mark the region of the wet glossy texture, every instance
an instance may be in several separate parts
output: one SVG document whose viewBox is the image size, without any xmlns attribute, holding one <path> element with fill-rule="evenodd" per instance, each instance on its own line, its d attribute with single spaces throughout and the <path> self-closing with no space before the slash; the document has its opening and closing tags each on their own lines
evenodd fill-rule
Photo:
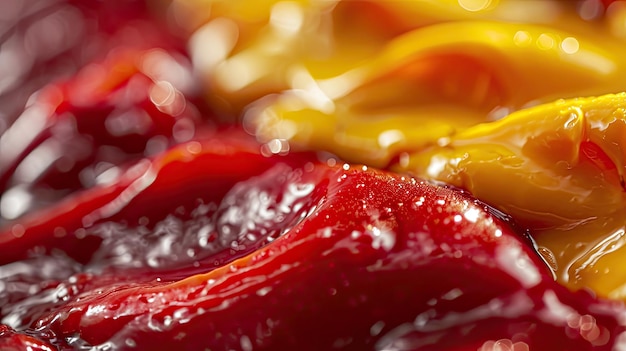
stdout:
<svg viewBox="0 0 626 351">
<path fill-rule="evenodd" d="M 593 37 L 579 37 L 547 27 L 475 21 L 443 23 L 420 28 L 389 41 L 380 52 L 360 65 L 334 77 L 321 79 L 305 69 L 294 78 L 292 86 L 278 96 L 265 98 L 253 104 L 245 116 L 245 123 L 263 140 L 282 138 L 317 149 L 328 149 L 348 160 L 384 167 L 402 152 L 421 149 L 476 124 L 491 121 L 528 105 L 560 98 L 603 94 L 626 89 L 626 84 L 613 77 L 626 75 L 626 62 L 621 58 L 626 55 L 623 43 L 610 41 L 598 46 Z"/>
<path fill-rule="evenodd" d="M 526 106 L 561 98 L 603 94 L 624 90 L 626 86 L 620 78 L 626 73 L 626 52 L 622 40 L 578 16 L 575 7 L 546 1 L 529 9 L 522 1 L 453 1 L 325 1 L 320 3 L 268 1 L 247 3 L 243 1 L 197 3 L 173 0 L 170 11 L 187 13 L 193 20 L 179 25 L 195 30 L 189 42 L 193 62 L 204 75 L 209 99 L 224 118 L 243 119 L 247 128 L 264 142 L 274 139 L 286 139 L 301 147 L 329 150 L 347 160 L 385 167 L 403 151 L 417 150 L 475 124 L 491 121 Z M 195 7 L 206 11 L 193 15 L 189 9 Z M 207 41 L 216 44 L 210 51 Z"/>
<path fill-rule="evenodd" d="M 187 141 L 196 134 L 203 110 L 198 107 L 196 96 L 197 84 L 192 78 L 190 63 L 181 50 L 184 44 L 183 40 L 164 32 L 141 1 L 120 1 L 115 5 L 41 1 L 31 7 L 27 2 L 3 5 L 14 12 L 15 18 L 0 21 L 0 28 L 6 29 L 0 61 L 12 71 L 2 75 L 4 84 L 0 84 L 0 99 L 2 106 L 0 124 L 0 223 L 16 218 L 34 209 L 56 201 L 70 192 L 103 183 L 128 166 L 128 162 L 157 153 L 176 143 Z"/>
<path fill-rule="evenodd" d="M 383 95 L 367 94 L 368 99 L 380 99 L 390 109 L 395 97 L 417 97 L 420 101 L 433 96 L 438 100 L 475 103 L 450 111 L 439 105 L 435 112 L 448 118 L 460 112 L 471 116 L 490 107 L 516 108 L 535 99 L 606 93 L 624 85 L 610 75 L 623 71 L 622 45 L 576 13 L 576 6 L 563 2 L 546 1 L 531 7 L 521 0 L 485 1 L 460 0 L 394 1 L 327 1 L 319 2 L 266 0 L 262 1 L 204 1 L 174 0 L 170 7 L 175 23 L 192 32 L 190 49 L 194 61 L 203 73 L 210 101 L 229 118 L 238 118 L 250 103 L 269 94 L 290 90 L 310 94 L 313 101 L 333 100 L 365 85 L 362 90 L 369 89 Z M 418 110 L 412 112 L 424 119 L 429 115 Z M 460 73 L 467 67 L 478 74 Z M 215 43 L 215 50 L 208 50 L 207 42 Z M 493 89 L 487 89 L 491 79 L 496 81 Z M 496 106 L 500 99 L 507 102 Z M 400 55 L 407 51 L 413 56 Z"/>
<path fill-rule="evenodd" d="M 268 158 L 252 152 L 244 157 L 250 165 L 258 156 L 268 161 L 268 168 L 242 168 L 241 181 L 223 185 L 224 192 L 204 200 L 190 212 L 178 209 L 149 218 L 154 227 L 133 223 L 128 214 L 141 207 L 140 194 L 126 206 L 122 222 L 108 222 L 77 229 L 87 236 L 104 239 L 84 265 L 58 254 L 42 255 L 1 267 L 3 287 L 0 296 L 11 301 L 2 310 L 2 322 L 19 329 L 29 326 L 26 333 L 61 349 L 135 349 L 174 348 L 224 350 L 306 350 L 341 349 L 346 350 L 427 349 L 434 343 L 443 347 L 461 335 L 464 344 L 483 348 L 506 339 L 541 351 L 564 345 L 578 349 L 610 349 L 624 329 L 616 319 L 623 307 L 596 300 L 586 293 L 573 294 L 553 281 L 549 270 L 527 239 L 512 231 L 502 215 L 460 192 L 403 176 L 345 164 L 329 166 L 312 158 L 302 163 L 303 154 Z M 210 141 L 215 146 L 189 158 L 185 167 L 193 170 L 201 162 L 208 169 L 219 167 L 224 148 L 235 148 L 234 136 Z M 176 204 L 187 203 L 208 189 L 177 199 Z M 191 175 L 180 178 L 200 190 L 200 182 Z M 179 149 L 161 157 L 175 164 Z M 167 174 L 162 167 L 152 184 L 159 184 Z M 167 192 L 161 191 L 150 200 L 168 199 Z M 130 248 L 129 240 L 148 245 L 144 248 Z M 10 332 L 1 341 L 20 343 Z M 68 269 L 50 274 L 51 265 Z M 42 278 L 46 285 L 33 283 Z M 471 326 L 471 335 L 463 331 Z"/>
<path fill-rule="evenodd" d="M 626 166 L 622 145 L 626 124 L 626 93 L 592 98 L 562 101 L 517 112 L 499 121 L 469 129 L 448 139 L 441 144 L 410 155 L 407 162 L 396 165 L 394 169 L 409 171 L 417 175 L 440 180 L 463 188 L 515 218 L 520 225 L 530 228 L 539 245 L 544 246 L 554 258 L 554 266 L 559 280 L 574 289 L 589 287 L 602 295 L 620 299 L 625 297 L 622 285 L 626 276 L 618 262 L 623 255 L 626 192 L 624 182 Z"/>
<path fill-rule="evenodd" d="M 541 1 L 530 8 L 525 0 L 324 1 L 184 0 L 92 2 L 37 0 L 0 3 L 0 350 L 331 350 L 625 350 L 626 309 L 620 300 L 625 296 L 623 268 L 625 171 L 624 152 L 625 94 L 560 101 L 522 110 L 558 98 L 624 91 L 626 6 L 620 1 Z M 402 174 L 375 169 L 390 167 Z"/>
<path fill-rule="evenodd" d="M 0 229 L 0 245 L 6 251 L 0 258 L 2 264 L 40 251 L 47 252 L 54 247 L 62 249 L 65 254 L 83 262 L 89 258 L 93 248 L 101 240 L 95 240 L 79 229 L 112 220 L 123 221 L 130 226 L 141 225 L 154 225 L 155 221 L 163 219 L 167 214 L 178 212 L 193 217 L 193 210 L 202 203 L 209 205 L 223 196 L 233 184 L 273 165 L 273 161 L 259 153 L 259 147 L 254 141 L 242 137 L 242 131 L 219 131 L 224 139 L 206 139 L 184 143 L 152 159 L 143 159 L 105 184 L 97 185 L 85 191 L 68 196 L 58 203 L 7 224 Z M 111 235 L 120 228 L 102 228 L 103 236 Z M 291 160 L 300 160 L 297 156 Z"/>
</svg>

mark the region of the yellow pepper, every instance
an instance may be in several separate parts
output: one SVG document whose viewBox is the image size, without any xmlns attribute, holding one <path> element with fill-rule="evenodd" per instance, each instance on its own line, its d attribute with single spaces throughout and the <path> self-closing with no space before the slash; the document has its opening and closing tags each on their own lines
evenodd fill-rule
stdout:
<svg viewBox="0 0 626 351">
<path fill-rule="evenodd" d="M 626 89 L 626 80 L 615 79 L 616 76 L 626 76 L 626 47 L 610 40 L 598 46 L 592 38 L 575 37 L 547 27 L 504 23 L 463 21 L 437 24 L 412 31 L 389 42 L 381 53 L 361 66 L 329 79 L 315 79 L 314 74 L 301 67 L 299 79 L 293 79 L 292 88 L 275 97 L 256 102 L 247 112 L 246 122 L 263 140 L 284 139 L 312 148 L 329 150 L 348 160 L 383 167 L 402 152 L 417 150 L 475 124 L 496 119 L 527 104 L 550 101 L 556 98 L 603 94 Z"/>
<path fill-rule="evenodd" d="M 472 127 L 432 147 L 414 153 L 393 168 L 399 171 L 407 171 L 420 176 L 441 181 L 466 189 L 482 200 L 511 215 L 522 226 L 530 228 L 537 242 L 552 253 L 558 279 L 573 288 L 590 287 L 600 294 L 616 298 L 626 298 L 626 291 L 620 286 L 626 283 L 626 271 L 616 261 L 626 254 L 624 231 L 626 227 L 626 186 L 624 182 L 626 174 L 626 93 L 591 98 L 580 98 L 560 101 L 516 112 L 501 120 Z"/>
<path fill-rule="evenodd" d="M 483 1 L 484 7 L 476 7 L 477 0 L 361 1 L 323 1 L 305 0 L 289 1 L 269 0 L 253 1 L 243 0 L 219 1 L 175 0 L 172 4 L 175 13 L 186 12 L 186 18 L 177 21 L 189 31 L 195 31 L 189 42 L 195 65 L 205 79 L 209 99 L 219 113 L 225 114 L 231 119 L 236 118 L 249 103 L 266 95 L 294 88 L 298 72 L 304 68 L 315 80 L 331 78 L 373 59 L 382 63 L 386 57 L 377 57 L 377 52 L 394 50 L 383 47 L 397 35 L 419 28 L 426 29 L 397 40 L 392 46 L 410 48 L 415 44 L 415 54 L 429 54 L 421 51 L 440 49 L 450 53 L 440 45 L 469 45 L 468 51 L 458 46 L 462 60 L 480 57 L 483 65 L 496 62 L 495 68 L 500 67 L 498 59 L 500 51 L 513 50 L 506 58 L 518 53 L 524 55 L 529 51 L 515 46 L 527 46 L 536 51 L 542 50 L 544 55 L 534 54 L 542 63 L 535 71 L 537 76 L 551 69 L 550 64 L 555 64 L 562 55 L 567 60 L 588 62 L 604 75 L 612 68 L 612 57 L 590 43 L 602 38 L 589 38 L 586 43 L 578 43 L 581 39 L 575 33 L 561 32 L 551 27 L 520 29 L 511 23 L 506 30 L 498 27 L 501 23 L 488 20 L 518 20 L 544 22 L 566 16 L 571 27 L 584 28 L 586 34 L 593 26 L 550 2 L 539 4 L 543 11 L 523 11 L 519 1 Z M 432 24 L 447 23 L 451 20 L 473 21 L 456 27 L 430 28 Z M 578 82 L 582 86 L 589 81 L 583 76 Z M 389 52 L 388 59 L 394 59 L 394 52 Z M 517 56 L 516 61 L 526 62 L 524 58 Z M 614 45 L 620 53 L 622 45 Z M 477 26 L 466 33 L 465 28 Z M 392 67 L 398 67 L 398 62 L 392 62 Z M 538 17 L 535 12 L 547 13 Z M 423 60 L 436 61 L 438 57 Z M 570 82 L 563 81 L 561 88 Z M 609 53 L 614 47 L 606 47 Z M 581 65 L 573 61 L 570 65 Z M 483 50 L 481 44 L 489 47 Z"/>
</svg>

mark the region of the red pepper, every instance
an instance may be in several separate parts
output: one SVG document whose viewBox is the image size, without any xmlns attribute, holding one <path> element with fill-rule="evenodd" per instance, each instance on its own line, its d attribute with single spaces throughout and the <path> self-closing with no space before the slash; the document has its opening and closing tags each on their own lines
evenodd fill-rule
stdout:
<svg viewBox="0 0 626 351">
<path fill-rule="evenodd" d="M 0 349 L 4 351 L 21 351 L 25 350 L 32 351 L 51 351 L 55 350 L 55 347 L 36 338 L 25 334 L 19 333 L 5 325 L 0 325 Z"/>
<path fill-rule="evenodd" d="M 61 1 L 40 1 L 35 10 L 20 6 L 16 7 L 12 26 L 0 40 L 13 64 L 5 81 L 12 84 L 0 86 L 0 191 L 3 195 L 0 223 L 57 200 L 78 189 L 89 188 L 100 181 L 100 175 L 107 170 L 112 171 L 146 155 L 153 155 L 179 142 L 190 140 L 199 127 L 200 115 L 211 116 L 202 106 L 190 62 L 184 52 L 185 40 L 167 32 L 164 25 L 149 11 L 147 2 L 127 0 L 108 2 Z"/>
<path fill-rule="evenodd" d="M 44 309 L 35 310 L 29 333 L 64 350 L 105 344 L 115 349 L 310 350 L 438 349 L 477 348 L 497 342 L 524 343 L 533 350 L 565 349 L 609 349 L 624 330 L 617 317 L 624 309 L 596 299 L 585 293 L 574 294 L 554 282 L 548 270 L 527 241 L 514 232 L 501 216 L 463 193 L 399 175 L 348 165 L 329 166 L 303 154 L 267 158 L 258 152 L 258 145 L 230 134 L 198 144 L 183 144 L 152 162 L 157 171 L 152 184 L 128 199 L 115 215 L 97 217 L 94 228 L 111 224 L 103 221 L 125 222 L 130 235 L 151 237 L 139 229 L 142 215 L 150 216 L 150 223 L 165 218 L 167 213 L 151 211 L 150 204 L 158 203 L 180 219 L 193 220 L 188 209 L 198 207 L 197 198 L 202 197 L 202 204 L 221 203 L 209 214 L 216 240 L 228 244 L 208 254 L 199 252 L 194 263 L 172 261 L 161 266 L 115 267 L 112 254 L 117 248 L 114 243 L 100 246 L 80 273 L 66 279 L 55 288 L 59 298 Z M 72 212 L 67 212 L 64 226 L 81 225 Z M 78 202 L 93 213 L 103 213 L 94 202 Z M 176 206 L 183 205 L 186 211 L 176 216 Z M 87 193 L 93 199 L 100 195 L 95 189 Z M 102 275 L 90 273 L 99 267 Z"/>
<path fill-rule="evenodd" d="M 530 243 L 509 226 L 507 218 L 461 192 L 400 175 L 354 166 L 324 164 L 314 154 L 264 155 L 252 138 L 237 130 L 196 133 L 198 116 L 190 100 L 184 100 L 187 109 L 172 111 L 158 102 L 158 89 L 168 89 L 167 80 L 134 59 L 142 54 L 165 54 L 147 49 L 165 46 L 178 53 L 181 43 L 170 37 L 162 44 L 163 33 L 147 17 L 146 3 L 139 1 L 93 4 L 73 0 L 65 5 L 79 9 L 84 16 L 85 34 L 66 48 L 68 52 L 31 68 L 31 76 L 71 57 L 79 67 L 96 54 L 115 49 L 100 71 L 90 65 L 69 81 L 48 86 L 34 102 L 47 109 L 42 130 L 32 130 L 32 140 L 0 149 L 0 189 L 26 184 L 33 193 L 47 188 L 61 191 L 61 201 L 8 223 L 0 223 L 0 322 L 0 350 L 108 349 L 271 350 L 494 350 L 611 349 L 619 347 L 624 334 L 623 305 L 599 300 L 585 292 L 572 293 L 556 283 Z M 71 164 L 44 168 L 26 183 L 14 172 L 45 142 L 61 145 L 62 154 Z M 121 173 L 106 182 L 84 181 L 85 171 L 94 172 L 101 161 Z M 133 133 L 134 122 L 122 117 L 147 116 L 146 128 Z M 156 141 L 164 147 L 178 145 L 154 157 L 149 144 Z M 192 132 L 176 138 L 175 125 L 182 119 Z M 24 97 L 40 87 L 30 77 L 21 93 Z M 101 41 L 91 56 L 82 51 L 85 43 Z M 594 163 L 605 164 L 589 147 L 585 153 Z M 130 42 L 132 58 L 122 54 Z M 95 18 L 98 30 L 88 27 Z"/>
<path fill-rule="evenodd" d="M 132 226 L 142 222 L 154 223 L 180 208 L 193 209 L 201 202 L 211 203 L 221 198 L 235 183 L 269 168 L 275 161 L 260 154 L 259 147 L 253 139 L 240 131 L 221 131 L 222 138 L 196 141 L 181 144 L 164 154 L 151 160 L 145 159 L 138 162 L 109 184 L 94 187 L 65 198 L 56 205 L 31 214 L 0 229 L 0 251 L 5 252 L 0 257 L 0 265 L 28 257 L 36 251 L 48 251 L 53 248 L 59 249 L 79 261 L 86 262 L 100 241 L 85 235 L 85 229 L 103 221 L 122 220 Z M 291 160 L 300 159 L 292 156 Z"/>
<path fill-rule="evenodd" d="M 44 192 L 57 191 L 61 197 L 70 192 L 97 184 L 102 173 L 113 170 L 139 158 L 157 153 L 174 144 L 190 140 L 198 131 L 201 119 L 199 111 L 186 96 L 167 80 L 164 72 L 180 70 L 187 75 L 187 79 L 178 77 L 185 83 L 189 83 L 190 69 L 163 50 L 126 50 L 114 51 L 104 63 L 92 63 L 67 82 L 52 84 L 44 88 L 22 114 L 2 136 L 3 151 L 0 155 L 0 190 L 5 190 L 9 187 L 27 187 L 36 196 Z"/>
</svg>

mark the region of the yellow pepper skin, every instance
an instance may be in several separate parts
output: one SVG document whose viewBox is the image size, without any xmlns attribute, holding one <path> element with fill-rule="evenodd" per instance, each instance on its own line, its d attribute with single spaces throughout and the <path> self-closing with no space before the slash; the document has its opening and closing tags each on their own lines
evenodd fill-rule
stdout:
<svg viewBox="0 0 626 351">
<path fill-rule="evenodd" d="M 262 140 L 283 139 L 311 148 L 330 150 L 346 160 L 384 167 L 403 151 L 415 151 L 473 125 L 497 119 L 502 114 L 519 109 L 528 104 L 551 101 L 555 98 L 605 94 L 626 89 L 626 81 L 614 78 L 626 75 L 626 47 L 611 40 L 599 47 L 589 38 L 574 38 L 563 32 L 542 26 L 477 21 L 464 21 L 437 24 L 412 31 L 389 42 L 379 54 L 359 67 L 329 79 L 316 79 L 315 74 L 303 67 L 295 73 L 291 88 L 280 95 L 258 101 L 246 112 L 245 121 Z"/>
<path fill-rule="evenodd" d="M 481 20 L 529 24 L 548 25 L 553 28 L 585 34 L 594 33 L 608 33 L 600 21 L 590 21 L 590 17 L 596 19 L 600 14 L 599 9 L 584 8 L 582 1 L 558 0 L 543 0 L 530 3 L 526 0 L 415 0 L 397 1 L 375 0 L 361 0 L 357 1 L 345 1 L 341 3 L 361 3 L 365 2 L 379 6 L 381 11 L 385 11 L 387 16 L 395 20 L 385 23 L 396 30 L 404 29 L 406 31 L 420 27 L 433 24 L 452 21 Z"/>
<path fill-rule="evenodd" d="M 333 78 L 345 79 L 342 74 L 356 67 L 363 79 L 376 84 L 381 75 L 418 74 L 405 79 L 422 81 L 409 84 L 411 89 L 422 87 L 411 94 L 397 94 L 392 81 L 386 90 L 398 96 L 421 97 L 422 102 L 430 97 L 432 81 L 441 82 L 432 94 L 467 96 L 473 103 L 488 102 L 483 108 L 498 106 L 499 98 L 506 94 L 505 99 L 517 106 L 527 103 L 536 97 L 549 101 L 557 98 L 600 94 L 616 91 L 607 86 L 606 77 L 621 71 L 620 54 L 626 52 L 621 43 L 588 30 L 583 35 L 549 26 L 495 22 L 504 18 L 528 20 L 528 15 L 512 6 L 517 1 L 508 1 L 477 11 L 465 10 L 457 0 L 435 1 L 290 1 L 264 0 L 252 3 L 244 0 L 202 2 L 196 12 L 189 9 L 191 1 L 177 0 L 172 4 L 194 14 L 186 31 L 196 30 L 189 42 L 195 66 L 204 78 L 208 98 L 218 111 L 233 121 L 249 103 L 269 94 L 297 88 L 298 72 L 305 70 L 317 81 Z M 501 83 L 504 90 L 489 97 L 489 86 L 465 86 L 448 73 L 451 61 L 458 63 L 461 77 L 472 76 L 479 80 L 476 84 L 485 84 L 494 79 Z M 427 83 L 416 71 L 423 70 L 441 60 L 448 61 L 435 67 L 441 78 L 432 73 Z M 579 19 L 568 21 L 587 29 L 594 27 Z M 354 89 L 368 82 L 356 81 L 346 83 Z M 369 100 L 378 96 L 377 91 L 363 95 Z M 562 8 L 550 17 L 568 15 Z M 380 97 L 388 105 L 392 103 L 384 95 Z M 460 94 L 468 89 L 472 90 L 470 94 Z M 534 92 L 528 97 L 528 89 Z M 386 81 L 394 78 L 381 78 Z"/>
<path fill-rule="evenodd" d="M 626 227 L 626 193 L 624 181 L 626 173 L 626 93 L 590 98 L 579 98 L 559 101 L 516 112 L 501 120 L 472 127 L 427 149 L 410 154 L 404 161 L 395 165 L 393 169 L 444 182 L 467 190 L 484 201 L 511 215 L 521 225 L 530 229 L 537 242 L 552 253 L 558 279 L 573 288 L 588 287 L 602 295 L 622 299 L 626 298 L 626 291 L 622 286 L 626 280 L 626 271 L 619 262 L 626 254 L 624 231 Z"/>
<path fill-rule="evenodd" d="M 334 33 L 333 9 L 338 0 L 322 1 L 299 0 L 293 1 L 263 0 L 256 2 L 238 0 L 230 1 L 207 1 L 205 13 L 211 13 L 202 25 L 195 29 L 189 40 L 189 45 L 194 65 L 204 81 L 208 99 L 218 114 L 230 121 L 237 120 L 244 108 L 250 103 L 266 95 L 292 88 L 295 73 L 303 67 L 315 70 L 318 77 L 331 77 L 344 72 L 375 52 L 390 37 L 379 37 L 374 29 L 365 30 L 362 34 L 370 40 L 356 40 L 352 37 L 343 39 L 335 38 Z M 201 18 L 194 22 L 202 22 Z M 178 0 L 177 6 L 182 6 Z"/>
<path fill-rule="evenodd" d="M 407 80 L 414 77 L 393 77 L 394 73 L 409 74 L 416 70 L 418 80 L 428 73 L 418 69 L 428 64 L 429 59 L 435 61 L 448 58 L 446 70 L 441 70 L 429 87 L 418 87 L 425 91 L 441 89 L 440 95 L 451 95 L 453 103 L 477 107 L 518 107 L 536 100 L 547 102 L 560 98 L 597 95 L 625 89 L 626 84 L 615 77 L 626 76 L 626 49 L 622 42 L 607 40 L 599 42 L 595 36 L 573 36 L 569 33 L 543 26 L 480 21 L 462 21 L 437 24 L 415 30 L 397 38 L 390 42 L 382 53 L 359 71 L 362 80 L 355 82 L 362 90 L 365 84 L 379 84 L 381 80 L 393 78 Z M 474 62 L 483 72 L 482 80 L 463 82 L 456 76 L 455 64 L 462 64 L 467 61 Z M 455 94 L 450 94 L 444 87 L 457 83 Z M 407 92 L 400 95 L 396 89 L 396 95 L 410 96 L 417 101 L 426 100 Z M 479 85 L 494 82 L 495 87 Z M 377 99 L 373 91 L 368 97 Z M 466 100 L 459 100 L 462 95 Z"/>
</svg>

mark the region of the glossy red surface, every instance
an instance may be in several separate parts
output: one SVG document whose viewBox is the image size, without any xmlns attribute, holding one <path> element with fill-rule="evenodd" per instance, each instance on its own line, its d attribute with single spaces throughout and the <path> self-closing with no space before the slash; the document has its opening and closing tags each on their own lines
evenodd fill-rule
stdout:
<svg viewBox="0 0 626 351">
<path fill-rule="evenodd" d="M 583 293 L 575 294 L 556 284 L 529 241 L 513 231 L 503 218 L 461 192 L 390 173 L 349 165 L 328 166 L 311 155 L 263 156 L 246 136 L 234 132 L 203 141 L 182 144 L 153 161 L 151 180 L 110 216 L 102 215 L 88 227 L 77 213 L 85 206 L 87 214 L 105 213 L 111 201 L 99 202 L 103 188 L 94 188 L 56 206 L 57 213 L 49 220 L 65 219 L 64 229 L 83 235 L 48 241 L 50 255 L 40 255 L 5 265 L 5 282 L 23 288 L 2 296 L 10 302 L 3 310 L 3 319 L 62 350 L 98 345 L 124 349 L 156 349 L 182 347 L 186 349 L 347 349 L 428 349 L 432 347 L 479 347 L 487 341 L 511 340 L 543 351 L 565 344 L 579 349 L 611 346 L 623 329 L 617 318 L 622 309 Z M 82 265 L 70 259 L 73 249 L 64 247 L 64 255 L 53 249 L 75 240 L 94 240 L 98 243 Z M 30 243 L 55 234 L 44 230 L 32 232 L 27 220 L 23 237 Z M 591 336 L 575 325 L 575 318 L 591 319 L 595 331 Z M 43 221 L 32 226 L 51 229 L 55 224 Z M 70 202 L 75 208 L 60 215 Z M 3 250 L 17 246 L 11 241 Z"/>
<path fill-rule="evenodd" d="M 13 83 L 17 89 L 0 91 L 7 113 L 0 130 L 5 147 L 0 152 L 0 185 L 4 199 L 13 198 L 23 208 L 0 220 L 0 350 L 411 350 L 612 350 L 624 348 L 623 304 L 598 299 L 585 291 L 574 293 L 557 284 L 530 240 L 506 217 L 459 190 L 359 165 L 347 165 L 325 154 L 288 152 L 280 145 L 261 145 L 237 127 L 222 128 L 199 99 L 182 40 L 164 29 L 143 1 L 77 2 L 42 2 L 38 17 L 24 12 L 9 34 L 17 42 L 25 30 L 50 14 L 64 22 L 84 26 L 61 51 L 24 52 L 33 59 Z M 589 158 L 609 168 L 603 157 L 589 147 Z M 28 166 L 41 150 L 38 169 Z"/>
</svg>

